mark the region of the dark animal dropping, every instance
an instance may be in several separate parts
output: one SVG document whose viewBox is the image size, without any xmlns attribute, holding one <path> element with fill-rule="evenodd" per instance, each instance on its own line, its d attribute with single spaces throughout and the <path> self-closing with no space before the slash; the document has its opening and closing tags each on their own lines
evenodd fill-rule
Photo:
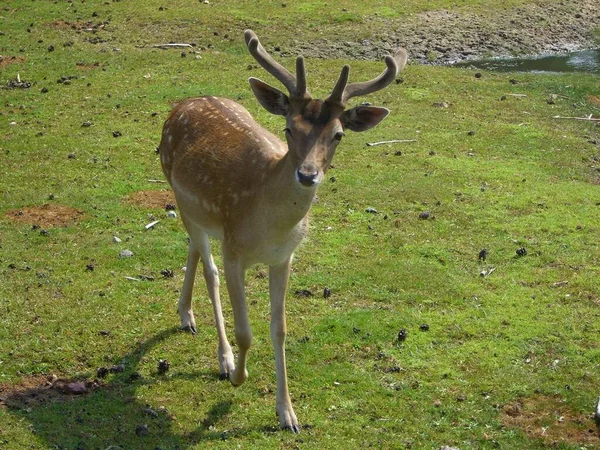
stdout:
<svg viewBox="0 0 600 450">
<path fill-rule="evenodd" d="M 402 342 L 406 340 L 408 334 L 406 329 L 401 329 L 398 333 L 397 337 L 399 342 Z"/>
<path fill-rule="evenodd" d="M 169 362 L 166 360 L 161 359 L 158 363 L 157 369 L 159 373 L 160 374 L 164 374 L 169 370 L 170 366 L 170 362 Z"/>
<path fill-rule="evenodd" d="M 517 256 L 522 257 L 528 254 L 526 248 L 522 247 L 516 250 L 516 252 Z"/>
</svg>

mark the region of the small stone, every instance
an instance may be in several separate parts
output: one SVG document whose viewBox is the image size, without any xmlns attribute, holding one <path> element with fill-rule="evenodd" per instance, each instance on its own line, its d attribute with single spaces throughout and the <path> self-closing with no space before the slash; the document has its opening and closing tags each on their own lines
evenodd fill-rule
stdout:
<svg viewBox="0 0 600 450">
<path fill-rule="evenodd" d="M 159 374 L 165 374 L 170 368 L 170 362 L 167 360 L 160 359 L 158 363 L 157 368 Z"/>
<path fill-rule="evenodd" d="M 514 85 L 518 84 L 518 81 L 515 79 L 510 79 L 509 82 L 510 84 Z"/>
<path fill-rule="evenodd" d="M 108 368 L 104 367 L 101 367 L 97 369 L 96 376 L 99 378 L 105 378 L 109 373 L 109 372 Z"/>
<path fill-rule="evenodd" d="M 174 204 L 168 203 L 165 206 L 165 210 L 169 211 L 176 210 L 176 206 Z"/>
<path fill-rule="evenodd" d="M 86 122 L 83 122 L 81 126 L 84 127 L 89 127 L 93 124 L 89 121 L 84 121 Z"/>
<path fill-rule="evenodd" d="M 72 395 L 81 395 L 87 393 L 87 388 L 85 384 L 81 382 L 71 382 L 73 383 L 69 383 L 64 386 L 64 390 L 65 394 Z"/>
<path fill-rule="evenodd" d="M 147 425 L 145 424 L 140 424 L 142 425 L 137 425 L 135 429 L 135 434 L 138 436 L 146 436 L 149 434 L 149 430 Z"/>
<path fill-rule="evenodd" d="M 149 415 L 149 416 L 154 418 L 158 418 L 158 413 L 151 408 L 149 407 L 143 410 L 145 414 Z"/>
<path fill-rule="evenodd" d="M 323 298 L 327 299 L 328 298 L 332 295 L 331 289 L 329 287 L 325 287 L 323 293 Z"/>
<path fill-rule="evenodd" d="M 68 159 L 76 159 L 76 154 L 74 153 L 70 153 L 67 155 Z"/>
<path fill-rule="evenodd" d="M 167 216 L 170 218 L 177 218 L 177 214 L 176 212 L 171 210 L 172 211 L 168 211 Z"/>
<path fill-rule="evenodd" d="M 119 237 L 115 236 L 114 235 L 112 239 L 114 243 L 121 243 L 122 241 Z"/>
<path fill-rule="evenodd" d="M 120 373 L 124 372 L 125 368 L 124 364 L 120 364 L 113 366 L 108 370 L 112 373 Z"/>
<path fill-rule="evenodd" d="M 113 137 L 118 138 L 116 137 L 121 137 L 122 135 L 123 134 L 119 131 L 113 131 L 112 133 Z"/>
<path fill-rule="evenodd" d="M 482 76 L 483 75 L 479 72 L 478 72 L 474 74 L 475 78 L 480 79 Z"/>
<path fill-rule="evenodd" d="M 365 210 L 365 212 L 372 214 L 378 214 L 378 212 L 375 208 L 369 207 L 368 206 Z"/>
<path fill-rule="evenodd" d="M 472 130 L 467 133 L 469 137 L 470 136 L 474 136 L 475 135 L 475 131 Z"/>
<path fill-rule="evenodd" d="M 306 289 L 301 289 L 303 290 L 297 290 L 295 291 L 295 295 L 298 297 L 311 297 L 313 296 L 312 292 Z"/>
<path fill-rule="evenodd" d="M 42 93 L 48 93 L 48 89 L 47 87 L 43 87 L 40 91 Z"/>
<path fill-rule="evenodd" d="M 49 53 L 50 52 L 52 52 L 56 49 L 55 48 L 53 45 L 49 45 L 47 49 Z"/>
<path fill-rule="evenodd" d="M 419 219 L 424 220 L 426 220 L 430 218 L 431 216 L 430 212 L 428 211 L 424 211 L 419 214 Z"/>
<path fill-rule="evenodd" d="M 431 327 L 427 324 L 424 324 L 420 325 L 420 330 L 423 331 L 428 331 L 430 328 Z"/>
<path fill-rule="evenodd" d="M 502 95 L 500 99 L 501 101 L 505 101 L 507 98 L 507 96 L 506 95 Z"/>
<path fill-rule="evenodd" d="M 133 252 L 127 249 L 124 249 L 126 250 L 122 250 L 119 254 L 119 257 L 122 258 L 129 258 L 133 256 Z"/>
<path fill-rule="evenodd" d="M 86 266 L 86 270 L 89 271 L 94 271 L 94 267 L 95 268 L 93 264 L 87 264 Z"/>
</svg>

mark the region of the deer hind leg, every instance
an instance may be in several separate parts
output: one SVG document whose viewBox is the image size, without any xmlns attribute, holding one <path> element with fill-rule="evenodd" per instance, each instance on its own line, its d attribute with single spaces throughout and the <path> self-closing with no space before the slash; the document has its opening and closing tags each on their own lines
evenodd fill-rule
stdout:
<svg viewBox="0 0 600 450">
<path fill-rule="evenodd" d="M 245 271 L 239 259 L 229 257 L 226 251 L 223 250 L 225 275 L 234 317 L 234 325 L 235 335 L 239 353 L 237 363 L 235 370 L 231 373 L 229 378 L 232 384 L 236 387 L 244 383 L 248 375 L 246 367 L 247 354 L 252 342 L 252 335 L 249 323 L 245 295 L 245 288 L 244 281 Z"/>
<path fill-rule="evenodd" d="M 276 400 L 276 410 L 279 420 L 281 428 L 290 430 L 295 433 L 300 433 L 300 428 L 296 416 L 293 409 L 288 389 L 285 350 L 286 327 L 285 308 L 285 295 L 290 271 L 291 257 L 281 265 L 275 266 L 270 266 L 269 279 L 269 284 L 271 307 L 271 322 L 270 329 L 274 347 L 277 383 Z"/>
</svg>

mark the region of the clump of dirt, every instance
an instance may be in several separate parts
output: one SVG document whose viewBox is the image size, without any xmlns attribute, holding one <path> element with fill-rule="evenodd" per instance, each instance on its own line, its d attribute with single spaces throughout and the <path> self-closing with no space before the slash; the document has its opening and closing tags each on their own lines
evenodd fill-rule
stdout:
<svg viewBox="0 0 600 450">
<path fill-rule="evenodd" d="M 110 21 L 99 22 L 95 23 L 91 21 L 75 21 L 71 22 L 62 20 L 57 20 L 51 23 L 51 25 L 53 28 L 61 30 L 70 29 L 74 30 L 78 32 L 91 32 L 93 33 L 104 30 L 109 23 L 110 25 Z"/>
<path fill-rule="evenodd" d="M 26 377 L 17 384 L 12 384 L 6 383 L 0 384 L 0 407 L 6 407 L 16 409 L 25 409 L 52 402 L 69 399 L 77 396 L 86 395 L 91 393 L 103 385 L 97 380 L 88 380 L 82 381 L 59 379 L 55 376 L 40 376 Z"/>
<path fill-rule="evenodd" d="M 8 211 L 7 216 L 13 220 L 21 223 L 25 223 L 45 229 L 53 227 L 65 227 L 79 221 L 83 217 L 84 212 L 67 206 L 55 204 L 45 204 L 38 207 L 30 207 L 16 210 Z"/>
<path fill-rule="evenodd" d="M 465 9 L 429 11 L 411 16 L 390 19 L 373 15 L 364 19 L 374 31 L 372 38 L 355 41 L 348 38 L 351 34 L 340 30 L 341 39 L 322 38 L 312 41 L 295 41 L 289 48 L 269 49 L 282 56 L 301 54 L 307 57 L 380 60 L 387 54 L 393 53 L 400 45 L 408 50 L 410 59 L 429 64 L 443 64 L 484 57 L 527 55 L 562 52 L 597 47 L 598 43 L 594 38 L 594 31 L 600 22 L 600 10 L 596 0 L 566 0 L 559 2 L 531 2 L 508 10 L 500 8 L 481 11 Z"/>
<path fill-rule="evenodd" d="M 573 445 L 600 445 L 600 433 L 589 415 L 572 410 L 558 398 L 537 394 L 532 397 L 521 399 L 513 403 L 504 406 L 501 415 L 501 419 L 504 425 L 511 428 L 518 428 L 527 434 L 530 438 L 539 439 L 547 443 L 556 444 L 567 442 Z"/>
<path fill-rule="evenodd" d="M 156 191 L 146 190 L 144 191 L 139 191 L 132 194 L 127 198 L 127 201 L 133 204 L 147 208 L 173 209 L 170 207 L 176 204 L 173 191 L 170 190 L 166 191 Z"/>
<path fill-rule="evenodd" d="M 8 56 L 4 56 L 0 55 L 0 69 L 3 69 L 7 67 L 12 64 L 17 63 L 25 62 L 26 58 L 22 57 Z"/>
</svg>

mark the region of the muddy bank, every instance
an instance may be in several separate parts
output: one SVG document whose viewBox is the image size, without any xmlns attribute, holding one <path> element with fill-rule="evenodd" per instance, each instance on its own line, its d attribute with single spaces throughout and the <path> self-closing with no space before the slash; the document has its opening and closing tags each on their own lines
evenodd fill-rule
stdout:
<svg viewBox="0 0 600 450">
<path fill-rule="evenodd" d="M 372 30 L 384 30 L 375 33 L 372 38 L 359 41 L 327 39 L 323 38 L 310 42 L 296 43 L 290 48 L 278 53 L 284 56 L 300 53 L 308 57 L 354 59 L 380 59 L 400 45 L 408 49 L 411 60 L 429 64 L 442 64 L 484 57 L 526 55 L 569 51 L 600 46 L 598 32 L 600 25 L 600 10 L 597 0 L 565 0 L 551 3 L 539 1 L 508 10 L 490 10 L 471 12 L 465 9 L 458 11 L 439 10 L 413 15 L 408 18 L 394 19 L 371 17 L 364 19 Z"/>
</svg>

